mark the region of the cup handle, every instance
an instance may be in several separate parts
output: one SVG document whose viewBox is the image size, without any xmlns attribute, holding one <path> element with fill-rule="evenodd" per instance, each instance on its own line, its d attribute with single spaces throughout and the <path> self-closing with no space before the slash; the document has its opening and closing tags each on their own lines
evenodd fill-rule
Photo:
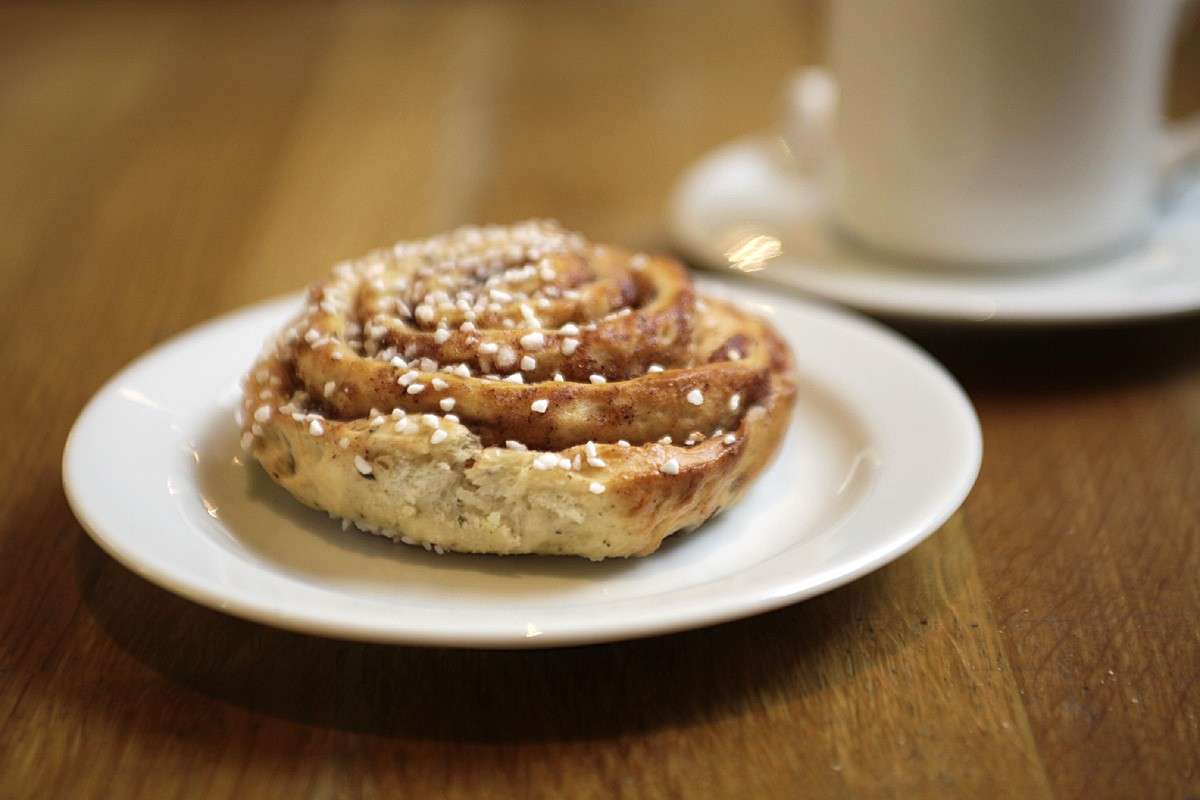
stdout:
<svg viewBox="0 0 1200 800">
<path fill-rule="evenodd" d="M 790 167 L 809 179 L 823 182 L 827 176 L 833 153 L 833 125 L 838 93 L 836 82 L 829 70 L 818 66 L 810 66 L 797 71 L 788 81 L 784 91 L 782 131 L 791 159 Z"/>
<path fill-rule="evenodd" d="M 1157 160 L 1161 205 L 1165 211 L 1177 203 L 1195 187 L 1200 184 L 1200 114 L 1193 114 L 1190 118 L 1165 124 L 1158 145 Z M 1177 7 L 1176 30 L 1187 26 L 1200 11 L 1200 0 L 1184 0 Z"/>
<path fill-rule="evenodd" d="M 1200 182 L 1200 114 L 1187 119 L 1166 125 L 1161 136 L 1157 157 L 1160 180 L 1161 205 L 1167 210 L 1192 191 Z"/>
</svg>

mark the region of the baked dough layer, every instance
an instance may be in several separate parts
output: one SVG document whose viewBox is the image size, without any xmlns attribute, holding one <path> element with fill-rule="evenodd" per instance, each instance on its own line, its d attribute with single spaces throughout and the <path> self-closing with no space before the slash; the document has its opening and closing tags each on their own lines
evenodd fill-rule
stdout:
<svg viewBox="0 0 1200 800">
<path fill-rule="evenodd" d="M 684 267 L 672 260 L 590 243 L 552 223 L 536 222 L 503 228 L 466 228 L 423 242 L 405 243 L 335 267 L 332 278 L 311 288 L 305 308 L 266 349 L 244 383 L 243 444 L 277 482 L 302 502 L 369 531 L 438 551 L 577 555 L 597 559 L 651 554 L 670 533 L 694 528 L 738 499 L 770 459 L 789 425 L 795 390 L 792 359 L 785 344 L 765 320 L 725 302 L 697 295 Z"/>
</svg>

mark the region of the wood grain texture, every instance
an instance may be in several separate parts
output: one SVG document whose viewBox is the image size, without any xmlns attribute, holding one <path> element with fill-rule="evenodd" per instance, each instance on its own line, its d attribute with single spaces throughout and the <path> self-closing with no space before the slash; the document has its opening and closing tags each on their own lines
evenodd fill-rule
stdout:
<svg viewBox="0 0 1200 800">
<path fill-rule="evenodd" d="M 115 565 L 82 533 L 63 500 L 58 464 L 67 430 L 84 402 L 119 366 L 165 337 L 215 314 L 310 281 L 340 257 L 465 222 L 552 215 L 597 237 L 661 247 L 663 206 L 674 176 L 709 146 L 771 123 L 780 81 L 793 66 L 819 59 L 820 8 L 796 2 L 639 4 L 189 5 L 7 5 L 0 8 L 0 251 L 0 361 L 8 397 L 0 451 L 0 797 L 1063 797 L 1200 797 L 1200 319 L 1080 332 L 907 330 L 958 374 L 979 408 L 986 440 L 984 472 L 963 511 L 916 551 L 857 583 L 803 604 L 742 622 L 644 641 L 540 652 L 477 652 L 389 647 L 314 639 L 236 620 L 176 598 Z M 1178 114 L 1200 107 L 1200 27 L 1191 26 L 1177 54 L 1169 107 Z"/>
</svg>

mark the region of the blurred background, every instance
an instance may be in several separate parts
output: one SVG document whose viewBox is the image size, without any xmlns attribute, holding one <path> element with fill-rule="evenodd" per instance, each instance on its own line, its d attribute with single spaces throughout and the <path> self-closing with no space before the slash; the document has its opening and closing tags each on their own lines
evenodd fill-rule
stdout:
<svg viewBox="0 0 1200 800">
<path fill-rule="evenodd" d="M 298 285 L 322 273 L 333 261 L 400 238 L 423 236 L 464 222 L 504 222 L 531 216 L 554 216 L 594 237 L 642 247 L 664 247 L 663 208 L 673 181 L 687 164 L 719 142 L 775 124 L 783 80 L 798 66 L 822 61 L 823 3 L 753 0 L 749 2 L 552 3 L 22 4 L 0 7 L 0 209 L 17 236 L 0 238 L 0 265 L 39 264 L 36 281 L 88 268 L 113 275 L 113 291 L 141 295 L 156 283 L 182 281 L 221 308 Z M 1176 49 L 1174 71 L 1200 74 L 1200 30 L 1193 16 Z M 1172 81 L 1168 107 L 1174 115 L 1200 106 L 1200 81 Z M 138 285 L 120 288 L 120 276 L 138 274 Z M 193 319 L 205 313 L 189 303 Z"/>
<path fill-rule="evenodd" d="M 720 141 L 773 123 L 782 81 L 792 67 L 817 58 L 821 7 L 803 3 L 498 3 L 161 5 L 8 5 L 0 9 L 0 175 L 0 209 L 22 238 L 0 240 L 3 264 L 39 262 L 43 279 L 83 269 L 139 276 L 139 285 L 112 289 L 142 296 L 154 283 L 183 281 L 221 307 L 290 288 L 322 274 L 333 261 L 400 238 L 423 236 L 459 224 L 552 215 L 596 238 L 662 247 L 662 207 L 673 180 L 689 161 Z M 68 228 L 72 248 L 61 249 Z"/>
</svg>

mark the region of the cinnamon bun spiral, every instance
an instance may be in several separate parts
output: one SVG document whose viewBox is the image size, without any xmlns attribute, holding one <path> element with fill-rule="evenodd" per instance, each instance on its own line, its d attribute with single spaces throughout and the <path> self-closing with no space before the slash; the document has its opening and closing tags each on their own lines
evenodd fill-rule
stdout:
<svg viewBox="0 0 1200 800">
<path fill-rule="evenodd" d="M 591 243 L 551 222 L 528 222 L 509 227 L 467 227 L 420 242 L 404 242 L 335 268 L 330 278 L 310 289 L 304 309 L 266 350 L 245 381 L 242 441 L 274 479 L 301 501 L 367 531 L 439 551 L 572 554 L 595 558 L 651 554 L 673 532 L 694 527 L 737 499 L 770 458 L 790 419 L 795 388 L 788 348 L 765 321 L 730 304 L 697 295 L 685 269 L 673 260 Z"/>
</svg>

